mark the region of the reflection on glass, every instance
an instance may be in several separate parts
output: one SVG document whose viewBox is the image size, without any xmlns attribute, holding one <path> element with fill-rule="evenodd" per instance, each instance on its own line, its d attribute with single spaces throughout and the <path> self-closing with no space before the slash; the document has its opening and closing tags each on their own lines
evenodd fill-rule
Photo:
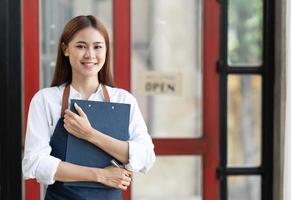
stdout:
<svg viewBox="0 0 291 200">
<path fill-rule="evenodd" d="M 112 0 L 52 0 L 46 1 L 42 0 L 41 3 L 41 52 L 40 56 L 41 60 L 41 86 L 46 87 L 50 86 L 55 66 L 55 62 L 56 58 L 58 41 L 65 24 L 72 18 L 78 15 L 92 15 L 96 16 L 104 23 L 108 30 L 112 42 Z"/>
<path fill-rule="evenodd" d="M 202 13 L 202 1 L 184 0 L 132 0 L 132 58 L 131 62 L 132 84 L 132 91 L 137 98 L 149 129 L 150 134 L 155 138 L 170 137 L 201 137 L 202 111 L 202 75 L 201 46 L 202 36 L 201 31 Z"/>
<path fill-rule="evenodd" d="M 261 77 L 257 75 L 244 75 L 240 76 L 236 75 L 229 75 L 228 78 L 228 117 L 227 121 L 228 133 L 228 147 L 227 145 L 228 152 L 227 156 L 228 158 L 227 162 L 228 166 L 259 166 L 261 162 L 261 97 L 262 89 L 261 91 L 262 84 Z"/>
<path fill-rule="evenodd" d="M 230 176 L 232 177 L 228 177 L 227 181 L 228 187 L 228 200 L 260 200 L 261 198 L 261 180 L 260 176 Z"/>
<path fill-rule="evenodd" d="M 228 61 L 229 65 L 235 66 L 237 65 L 241 66 L 246 65 L 258 65 L 262 64 L 262 40 L 263 34 L 262 23 L 263 13 L 262 0 L 229 0 L 228 15 Z"/>
<path fill-rule="evenodd" d="M 132 194 L 133 200 L 202 200 L 202 160 L 200 156 L 159 156 L 156 161 L 153 167 L 146 175 L 140 174 L 134 174 L 133 178 L 132 187 Z"/>
</svg>

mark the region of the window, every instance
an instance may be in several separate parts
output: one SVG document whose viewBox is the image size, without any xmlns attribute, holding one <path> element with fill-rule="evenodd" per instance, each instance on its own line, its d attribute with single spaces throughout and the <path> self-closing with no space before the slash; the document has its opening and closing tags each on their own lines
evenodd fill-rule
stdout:
<svg viewBox="0 0 291 200">
<path fill-rule="evenodd" d="M 220 117 L 221 123 L 220 136 L 221 140 L 220 149 L 220 168 L 219 168 L 221 200 L 272 200 L 273 158 L 273 81 L 274 59 L 274 32 L 270 17 L 273 16 L 274 8 L 269 0 L 227 0 L 222 2 L 221 52 L 219 65 L 220 79 Z"/>
</svg>

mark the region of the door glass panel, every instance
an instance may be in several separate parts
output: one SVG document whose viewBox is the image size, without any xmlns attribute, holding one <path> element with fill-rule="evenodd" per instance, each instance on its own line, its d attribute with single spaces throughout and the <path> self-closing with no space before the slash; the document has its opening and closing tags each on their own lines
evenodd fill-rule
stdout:
<svg viewBox="0 0 291 200">
<path fill-rule="evenodd" d="M 131 17 L 132 27 L 131 78 L 132 92 L 137 98 L 149 129 L 150 134 L 155 138 L 186 137 L 199 137 L 203 134 L 201 130 L 202 118 L 202 51 L 201 45 L 202 37 L 202 0 L 194 0 L 133 0 Z"/>
<path fill-rule="evenodd" d="M 263 0 L 229 0 L 228 15 L 228 61 L 229 65 L 236 66 L 254 66 L 262 64 L 262 59 L 263 43 L 262 45 L 263 37 L 263 27 L 262 23 L 263 15 Z"/>
<path fill-rule="evenodd" d="M 227 178 L 228 190 L 228 200 L 260 200 L 261 198 L 261 177 L 259 176 L 231 176 Z"/>
<path fill-rule="evenodd" d="M 261 165 L 261 105 L 262 81 L 260 75 L 229 75 L 228 78 L 228 120 L 227 118 L 228 136 L 227 147 L 228 151 L 227 158 L 227 162 L 228 166 L 247 167 L 253 167 Z"/>
<path fill-rule="evenodd" d="M 40 41 L 41 47 L 40 59 L 41 65 L 41 86 L 46 87 L 50 86 L 55 66 L 56 57 L 57 51 L 57 47 L 60 35 L 66 23 L 72 18 L 79 15 L 93 15 L 99 18 L 104 24 L 106 26 L 112 43 L 112 32 L 113 28 L 112 24 L 112 0 L 51 0 L 47 1 L 43 0 L 39 3 L 41 3 L 41 35 L 40 33 L 41 43 Z"/>
<path fill-rule="evenodd" d="M 146 175 L 140 174 L 134 174 L 133 178 L 132 187 L 132 194 L 133 200 L 202 200 L 202 161 L 201 156 L 158 156 L 154 166 Z"/>
</svg>

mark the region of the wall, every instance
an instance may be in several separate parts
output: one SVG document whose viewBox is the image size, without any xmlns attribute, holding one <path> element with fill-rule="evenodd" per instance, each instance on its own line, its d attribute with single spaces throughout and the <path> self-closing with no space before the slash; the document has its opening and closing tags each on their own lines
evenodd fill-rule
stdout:
<svg viewBox="0 0 291 200">
<path fill-rule="evenodd" d="M 284 162 L 285 160 L 284 167 L 284 200 L 290 200 L 291 198 L 291 170 L 290 172 L 291 166 L 291 157 L 290 159 L 291 151 L 291 137 L 290 133 L 291 129 L 291 124 L 289 123 L 288 122 L 291 116 L 291 79 L 290 81 L 291 75 L 291 42 L 290 37 L 291 31 L 290 26 L 291 28 L 291 18 L 290 20 L 291 14 L 290 16 L 291 8 L 291 3 L 289 0 L 285 3 L 287 4 L 286 9 L 287 7 L 286 18 L 286 45 L 287 43 L 286 52 L 286 62 L 287 60 L 286 67 L 286 112 L 285 139 L 285 157 Z"/>
<path fill-rule="evenodd" d="M 284 156 L 284 146 L 285 124 L 285 120 L 286 100 L 286 77 L 285 79 L 286 71 L 286 0 L 276 0 L 276 23 L 275 31 L 276 29 L 275 38 L 276 47 L 275 54 L 275 64 L 276 62 L 275 71 L 275 75 L 274 98 L 274 158 L 274 180 L 273 184 L 274 190 L 274 199 L 283 200 L 283 178 Z"/>
</svg>

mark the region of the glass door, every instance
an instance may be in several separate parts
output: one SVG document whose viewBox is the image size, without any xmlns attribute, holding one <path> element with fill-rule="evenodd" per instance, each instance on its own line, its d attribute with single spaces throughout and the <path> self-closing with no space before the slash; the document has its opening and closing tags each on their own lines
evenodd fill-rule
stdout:
<svg viewBox="0 0 291 200">
<path fill-rule="evenodd" d="M 131 6 L 131 90 L 137 98 L 146 121 L 150 133 L 156 144 L 157 160 L 152 170 L 146 175 L 135 175 L 132 187 L 132 199 L 146 200 L 163 199 L 185 199 L 202 200 L 202 174 L 203 170 L 202 155 L 190 152 L 177 155 L 182 147 L 180 143 L 181 139 L 185 141 L 194 141 L 202 138 L 202 107 L 203 103 L 202 88 L 202 37 L 202 1 L 184 0 L 151 0 L 147 1 L 133 0 Z M 165 154 L 161 155 L 158 149 L 164 149 Z M 172 144 L 166 141 L 171 140 Z"/>
<path fill-rule="evenodd" d="M 219 3 L 215 1 L 167 0 L 143 1 L 139 0 L 115 1 L 114 35 L 115 39 L 114 58 L 115 75 L 118 85 L 131 91 L 137 98 L 155 145 L 155 151 L 157 155 L 157 160 L 153 168 L 147 175 L 135 174 L 129 199 L 171 199 L 212 200 L 219 199 L 219 187 L 216 172 L 218 166 L 219 154 L 218 144 L 219 140 L 218 96 L 219 82 L 217 67 L 219 43 Z"/>
</svg>

